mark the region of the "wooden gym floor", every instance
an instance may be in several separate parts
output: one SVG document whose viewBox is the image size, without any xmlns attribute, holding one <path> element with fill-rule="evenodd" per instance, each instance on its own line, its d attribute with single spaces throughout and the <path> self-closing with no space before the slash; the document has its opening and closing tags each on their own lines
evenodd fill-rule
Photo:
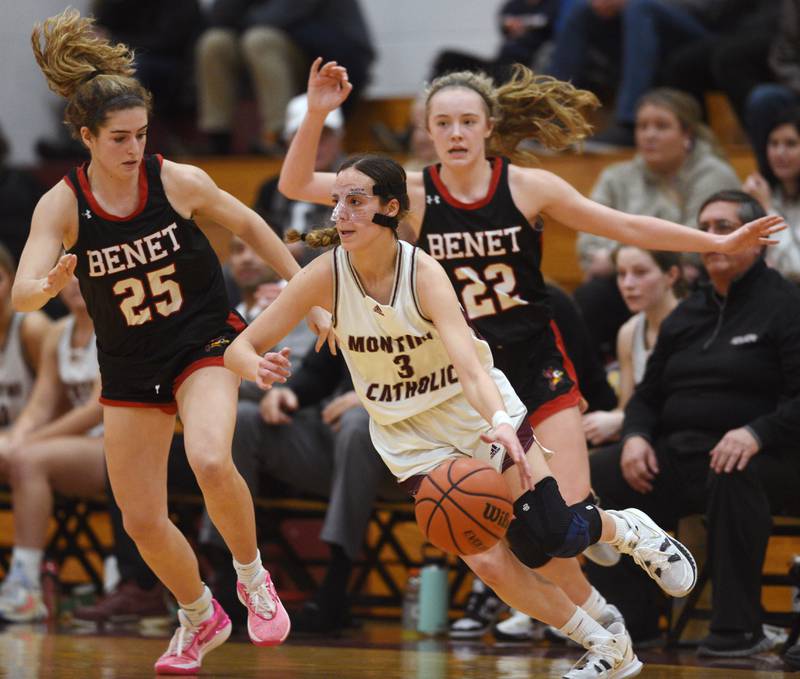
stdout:
<svg viewBox="0 0 800 679">
<path fill-rule="evenodd" d="M 292 639 L 279 648 L 258 648 L 245 641 L 233 638 L 206 658 L 201 676 L 230 679 L 264 677 L 280 679 L 524 679 L 561 677 L 579 655 L 579 651 L 545 645 L 503 645 L 491 642 L 454 643 L 443 640 L 404 638 L 397 624 L 372 621 L 359 630 L 337 639 Z M 52 630 L 43 625 L 16 625 L 0 629 L 0 676 L 12 679 L 130 679 L 154 676 L 152 664 L 166 647 L 169 631 L 163 627 L 153 631 L 153 637 L 142 636 L 134 629 L 110 631 L 100 635 L 96 629 L 81 631 L 71 628 Z M 707 663 L 702 662 L 690 651 L 640 651 L 639 656 L 646 664 L 641 676 L 646 679 L 757 679 L 798 676 L 782 672 L 782 663 L 776 655 L 765 654 L 753 659 Z"/>
</svg>

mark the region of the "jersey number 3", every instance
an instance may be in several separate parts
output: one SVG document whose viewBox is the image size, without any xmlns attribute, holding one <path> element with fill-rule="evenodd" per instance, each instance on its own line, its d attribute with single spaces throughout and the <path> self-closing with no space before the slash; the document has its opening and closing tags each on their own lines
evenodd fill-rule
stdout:
<svg viewBox="0 0 800 679">
<path fill-rule="evenodd" d="M 498 313 L 516 306 L 529 304 L 515 293 L 516 279 L 512 266 L 502 263 L 494 263 L 485 267 L 481 275 L 473 267 L 463 266 L 455 269 L 455 277 L 461 281 L 470 281 L 461 289 L 461 296 L 464 307 L 470 320 Z"/>
<path fill-rule="evenodd" d="M 148 272 L 146 276 L 151 298 L 164 295 L 163 299 L 152 304 L 144 301 L 147 295 L 144 282 L 137 278 L 129 278 L 118 281 L 113 288 L 114 294 L 118 296 L 127 295 L 118 304 L 128 326 L 142 325 L 153 319 L 153 306 L 158 314 L 164 317 L 170 316 L 180 310 L 183 303 L 180 285 L 167 277 L 175 273 L 175 263 L 170 265 L 154 271 Z"/>
</svg>

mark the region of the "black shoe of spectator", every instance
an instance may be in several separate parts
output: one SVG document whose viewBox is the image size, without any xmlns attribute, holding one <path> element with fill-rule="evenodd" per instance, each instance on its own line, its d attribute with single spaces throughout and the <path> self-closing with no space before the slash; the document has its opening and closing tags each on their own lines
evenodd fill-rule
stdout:
<svg viewBox="0 0 800 679">
<path fill-rule="evenodd" d="M 798 643 L 788 649 L 783 657 L 785 662 L 788 667 L 794 670 L 800 670 L 800 643 Z"/>
<path fill-rule="evenodd" d="M 493 590 L 476 578 L 473 583 L 473 587 L 466 604 L 463 617 L 456 620 L 450 625 L 448 634 L 451 638 L 464 639 L 479 638 L 489 631 L 500 615 L 507 607 L 496 595 Z"/>
<path fill-rule="evenodd" d="M 585 141 L 584 146 L 586 151 L 597 153 L 609 153 L 622 150 L 632 149 L 635 145 L 634 133 L 631 127 L 619 124 L 614 124 L 598 134 Z"/>
<path fill-rule="evenodd" d="M 307 601 L 300 610 L 291 615 L 291 633 L 311 635 L 338 635 L 345 629 L 351 626 L 348 609 L 344 608 L 334 611 L 322 607 L 315 601 Z"/>
<path fill-rule="evenodd" d="M 774 642 L 760 631 L 756 633 L 744 633 L 740 632 L 730 633 L 711 633 L 702 640 L 697 650 L 697 655 L 711 657 L 747 657 L 770 650 Z"/>
</svg>

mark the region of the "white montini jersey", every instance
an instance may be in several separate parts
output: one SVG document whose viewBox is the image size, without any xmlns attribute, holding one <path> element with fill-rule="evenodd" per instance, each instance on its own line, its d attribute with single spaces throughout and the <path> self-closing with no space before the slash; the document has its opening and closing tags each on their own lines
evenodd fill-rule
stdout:
<svg viewBox="0 0 800 679">
<path fill-rule="evenodd" d="M 57 358 L 59 377 L 65 387 L 70 405 L 74 408 L 87 402 L 90 396 L 99 372 L 95 335 L 93 334 L 85 347 L 73 347 L 71 343 L 75 322 L 74 316 L 69 316 L 66 322 L 58 343 Z"/>
<path fill-rule="evenodd" d="M 370 429 L 373 442 L 389 468 L 401 481 L 413 475 L 429 471 L 457 450 L 465 454 L 483 457 L 500 467 L 504 452 L 500 447 L 482 443 L 479 438 L 490 426 L 465 399 L 453 364 L 433 323 L 422 314 L 416 292 L 416 272 L 418 248 L 399 240 L 394 283 L 389 304 L 380 304 L 366 293 L 346 251 L 338 246 L 334 251 L 334 331 L 352 377 L 354 388 L 371 419 Z M 525 408 L 501 372 L 493 368 L 491 352 L 487 343 L 473 335 L 474 344 L 481 362 L 497 383 L 509 412 L 517 425 L 525 419 Z"/>
<path fill-rule="evenodd" d="M 7 427 L 13 423 L 23 408 L 29 397 L 32 389 L 34 378 L 24 356 L 21 330 L 24 314 L 16 312 L 12 317 L 4 345 L 0 351 L 0 428 Z"/>
</svg>

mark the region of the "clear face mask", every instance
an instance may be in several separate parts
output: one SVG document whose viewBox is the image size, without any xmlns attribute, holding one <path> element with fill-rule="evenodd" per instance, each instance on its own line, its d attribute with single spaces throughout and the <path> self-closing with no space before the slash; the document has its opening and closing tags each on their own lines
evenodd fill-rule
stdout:
<svg viewBox="0 0 800 679">
<path fill-rule="evenodd" d="M 360 189 L 351 189 L 348 193 L 338 199 L 333 209 L 331 219 L 335 224 L 342 220 L 349 221 L 370 221 L 375 211 L 375 206 L 370 204 L 372 196 L 365 191 Z"/>
</svg>

